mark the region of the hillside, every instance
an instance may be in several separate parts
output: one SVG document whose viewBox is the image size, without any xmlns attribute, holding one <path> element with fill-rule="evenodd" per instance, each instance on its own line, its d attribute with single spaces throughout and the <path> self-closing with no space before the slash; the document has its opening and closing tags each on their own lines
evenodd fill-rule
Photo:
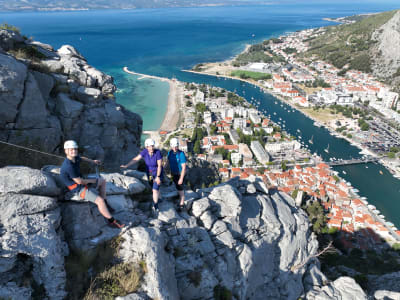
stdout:
<svg viewBox="0 0 400 300">
<path fill-rule="evenodd" d="M 399 38 L 400 34 L 400 28 L 399 24 L 400 16 L 400 12 L 396 10 L 369 16 L 351 24 L 345 24 L 334 26 L 326 27 L 324 32 L 318 36 L 311 38 L 308 42 L 309 49 L 303 55 L 308 58 L 315 57 L 328 62 L 340 69 L 353 69 L 368 73 L 372 73 L 379 78 L 384 79 L 391 79 L 400 75 L 397 71 L 400 64 L 399 49 L 400 43 L 396 42 Z"/>
</svg>

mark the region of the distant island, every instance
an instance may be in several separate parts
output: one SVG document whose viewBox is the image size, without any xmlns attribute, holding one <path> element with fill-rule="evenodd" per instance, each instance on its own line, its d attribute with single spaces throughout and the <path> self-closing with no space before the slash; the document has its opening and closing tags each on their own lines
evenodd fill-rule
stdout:
<svg viewBox="0 0 400 300">
<path fill-rule="evenodd" d="M 239 5 L 258 4 L 256 5 L 271 4 L 267 1 L 241 0 L 182 0 L 178 1 L 168 0 L 109 0 L 90 1 L 86 0 L 57 0 L 53 1 L 45 0 L 10 0 L 8 1 L 0 1 L 0 11 L 74 11 L 100 9 L 131 9 L 154 8 L 179 7 L 189 7 L 212 6 Z"/>
</svg>

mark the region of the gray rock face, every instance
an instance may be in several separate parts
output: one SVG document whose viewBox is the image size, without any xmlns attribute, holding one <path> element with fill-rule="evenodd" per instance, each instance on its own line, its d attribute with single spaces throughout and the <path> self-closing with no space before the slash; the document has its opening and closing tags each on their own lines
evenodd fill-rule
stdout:
<svg viewBox="0 0 400 300">
<path fill-rule="evenodd" d="M 377 54 L 374 55 L 373 70 L 374 74 L 378 77 L 384 77 L 384 78 L 392 76 L 397 70 L 400 66 L 400 54 L 398 48 L 400 44 L 400 12 L 397 12 L 387 23 L 383 25 L 373 33 L 372 38 L 373 40 L 377 41 L 377 42 L 372 51 Z"/>
<path fill-rule="evenodd" d="M 27 77 L 27 67 L 22 63 L 7 55 L 0 54 L 0 102 L 1 106 L 0 115 L 0 128 L 4 128 L 7 123 L 14 123 L 18 112 L 18 107 L 23 98 L 25 81 Z"/>
<path fill-rule="evenodd" d="M 358 286 L 354 279 L 349 277 L 340 277 L 333 282 L 328 285 L 323 287 L 317 291 L 312 291 L 308 293 L 306 299 L 313 300 L 323 300 L 340 299 L 357 300 L 368 299 L 366 295 L 359 285 Z"/>
<path fill-rule="evenodd" d="M 173 267 L 173 255 L 166 253 L 164 249 L 166 242 L 161 232 L 156 228 L 135 227 L 128 230 L 121 236 L 124 240 L 121 246 L 120 255 L 124 261 L 132 261 L 145 260 L 148 272 L 145 275 L 145 284 L 140 288 L 145 291 L 148 296 L 152 298 L 173 300 L 174 299 L 179 299 L 179 297 L 175 275 L 175 271 Z"/>
<path fill-rule="evenodd" d="M 369 292 L 371 296 L 373 295 L 377 299 L 400 299 L 400 272 L 395 272 L 379 276 L 369 276 L 368 281 L 369 282 L 368 286 Z"/>
<path fill-rule="evenodd" d="M 12 32 L 1 30 L 0 35 L 0 44 L 4 44 L 6 49 L 13 49 L 20 44 L 32 46 L 39 50 L 47 57 L 38 64 L 47 67 L 49 74 L 35 71 L 28 71 L 25 64 L 29 64 L 29 59 L 22 63 L 13 57 L 0 52 L 0 118 L 0 136 L 2 140 L 13 143 L 48 152 L 62 152 L 62 142 L 67 139 L 76 139 L 84 150 L 83 155 L 103 160 L 107 168 L 116 169 L 139 152 L 140 140 L 142 129 L 142 119 L 136 114 L 128 111 L 111 99 L 116 88 L 113 83 L 113 78 L 88 65 L 86 61 L 78 51 L 71 46 L 67 45 L 63 46 L 56 52 L 48 45 L 37 42 L 23 40 L 19 35 Z M 20 164 L 30 164 L 27 159 Z"/>
<path fill-rule="evenodd" d="M 1 231 L 0 242 L 0 297 L 16 299 L 29 299 L 32 292 L 31 285 L 27 281 L 43 287 L 45 291 L 44 297 L 51 299 L 63 299 L 66 295 L 64 288 L 65 284 L 65 277 L 63 256 L 68 254 L 68 248 L 61 240 L 58 234 L 61 219 L 57 201 L 53 196 L 59 193 L 59 189 L 55 185 L 54 180 L 41 172 L 24 167 L 7 167 L 0 169 L 0 208 L 2 212 L 0 216 Z"/>
<path fill-rule="evenodd" d="M 19 109 L 19 112 L 16 124 L 16 129 L 32 129 L 43 128 L 47 127 L 47 118 L 49 114 L 46 108 L 46 103 L 42 96 L 41 92 L 35 78 L 32 73 L 28 73 L 28 77 L 25 86 L 25 96 Z"/>
<path fill-rule="evenodd" d="M 14 49 L 17 44 L 25 42 L 23 38 L 20 34 L 16 32 L 11 30 L 1 29 L 0 32 L 0 47 L 6 51 Z"/>
<path fill-rule="evenodd" d="M 42 172 L 38 170 L 31 169 L 26 167 L 5 167 L 0 169 L 0 194 L 15 193 L 36 195 L 55 196 L 59 195 L 60 191 L 55 182 L 51 177 Z"/>
</svg>

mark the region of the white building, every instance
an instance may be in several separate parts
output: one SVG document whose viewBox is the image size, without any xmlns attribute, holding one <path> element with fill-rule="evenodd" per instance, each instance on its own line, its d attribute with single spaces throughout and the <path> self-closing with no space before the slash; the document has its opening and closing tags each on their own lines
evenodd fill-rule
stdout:
<svg viewBox="0 0 400 300">
<path fill-rule="evenodd" d="M 204 122 L 207 124 L 211 124 L 212 122 L 212 113 L 209 111 L 205 111 L 204 114 L 203 119 L 204 117 Z"/>
<path fill-rule="evenodd" d="M 234 118 L 233 121 L 233 128 L 235 129 L 239 129 L 237 128 L 241 129 L 246 127 L 247 125 L 247 120 L 244 118 Z"/>
<path fill-rule="evenodd" d="M 260 124 L 261 122 L 261 117 L 256 113 L 250 113 L 249 116 L 251 121 L 255 124 Z"/>
<path fill-rule="evenodd" d="M 266 151 L 264 149 L 261 144 L 257 141 L 251 141 L 251 146 L 250 144 L 251 149 L 259 162 L 263 164 L 265 164 L 269 162 L 270 161 L 270 157 Z"/>
<path fill-rule="evenodd" d="M 198 90 L 195 97 L 195 102 L 198 103 L 204 103 L 205 101 L 204 93 Z"/>
<path fill-rule="evenodd" d="M 233 152 L 235 153 L 231 153 L 231 160 L 234 165 L 238 165 L 239 163 L 242 159 L 242 154 L 238 153 L 237 153 Z"/>
<path fill-rule="evenodd" d="M 253 133 L 253 131 L 251 127 L 246 127 L 242 128 L 242 130 L 243 134 L 248 135 L 252 135 Z"/>
</svg>

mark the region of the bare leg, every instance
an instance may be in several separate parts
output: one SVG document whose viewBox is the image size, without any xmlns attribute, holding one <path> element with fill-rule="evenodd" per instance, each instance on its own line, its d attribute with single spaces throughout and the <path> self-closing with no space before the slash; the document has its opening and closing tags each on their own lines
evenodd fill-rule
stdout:
<svg viewBox="0 0 400 300">
<path fill-rule="evenodd" d="M 180 199 L 180 205 L 183 206 L 184 204 L 185 199 L 184 190 L 180 191 L 178 191 L 178 192 Z"/>
<path fill-rule="evenodd" d="M 106 181 L 101 177 L 100 176 L 98 184 L 98 188 L 100 196 L 104 199 L 106 199 Z"/>
<path fill-rule="evenodd" d="M 106 219 L 110 219 L 112 217 L 107 207 L 103 198 L 99 196 L 98 196 L 95 201 L 96 206 L 97 205 L 100 212 Z"/>
<path fill-rule="evenodd" d="M 159 193 L 159 191 L 154 189 L 152 190 L 153 192 L 153 201 L 156 205 L 158 203 Z"/>
</svg>

